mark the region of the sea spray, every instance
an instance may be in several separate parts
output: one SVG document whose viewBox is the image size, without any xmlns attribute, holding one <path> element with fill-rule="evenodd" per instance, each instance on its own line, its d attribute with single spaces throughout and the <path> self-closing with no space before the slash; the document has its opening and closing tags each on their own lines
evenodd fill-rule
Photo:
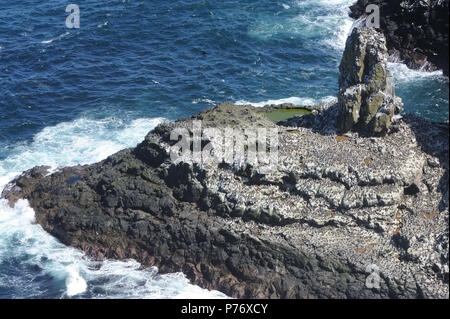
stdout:
<svg viewBox="0 0 450 319">
<path fill-rule="evenodd" d="M 43 230 L 41 226 L 35 223 L 35 213 L 26 200 L 18 200 L 12 209 L 4 198 L 0 202 L 0 297 L 31 298 L 176 298 L 187 295 L 202 298 L 222 298 L 226 296 L 218 292 L 205 290 L 190 284 L 183 274 L 174 274 L 158 275 L 157 268 L 144 268 L 134 260 L 94 262 L 77 249 L 67 247 Z M 57 167 L 96 162 L 121 149 L 134 146 L 143 140 L 147 132 L 166 119 L 158 118 L 147 118 L 137 119 L 127 124 L 112 118 L 97 120 L 81 118 L 73 121 L 47 127 L 36 135 L 30 144 L 20 144 L 11 151 L 10 155 L 0 162 L 0 194 L 8 182 L 23 171 L 37 165 L 50 165 L 54 171 Z"/>
</svg>

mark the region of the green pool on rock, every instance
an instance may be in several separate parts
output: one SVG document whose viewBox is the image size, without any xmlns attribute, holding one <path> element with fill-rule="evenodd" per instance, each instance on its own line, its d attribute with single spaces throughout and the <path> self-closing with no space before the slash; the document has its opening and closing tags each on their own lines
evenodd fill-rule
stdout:
<svg viewBox="0 0 450 319">
<path fill-rule="evenodd" d="M 288 109 L 281 109 L 269 112 L 260 112 L 264 114 L 268 117 L 268 118 L 274 122 L 284 121 L 290 118 L 297 116 L 302 116 L 306 114 L 311 114 L 311 111 L 301 108 L 292 108 Z"/>
</svg>

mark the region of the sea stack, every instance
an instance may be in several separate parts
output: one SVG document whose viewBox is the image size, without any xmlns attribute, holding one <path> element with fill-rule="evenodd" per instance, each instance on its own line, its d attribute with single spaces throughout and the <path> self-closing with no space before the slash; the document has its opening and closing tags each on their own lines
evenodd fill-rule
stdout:
<svg viewBox="0 0 450 319">
<path fill-rule="evenodd" d="M 337 127 L 341 132 L 356 131 L 369 135 L 384 135 L 390 131 L 392 126 L 398 118 L 403 106 L 401 99 L 395 96 L 395 91 L 393 77 L 387 66 L 388 54 L 385 37 L 374 29 L 362 26 L 354 28 L 346 43 L 346 46 L 340 66 L 339 89 L 338 97 L 339 113 L 337 120 Z"/>
</svg>

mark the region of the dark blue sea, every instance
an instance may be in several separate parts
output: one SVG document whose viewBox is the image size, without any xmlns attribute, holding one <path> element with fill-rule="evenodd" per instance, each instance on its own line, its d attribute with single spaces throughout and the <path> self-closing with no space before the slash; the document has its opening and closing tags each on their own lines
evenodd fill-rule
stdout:
<svg viewBox="0 0 450 319">
<path fill-rule="evenodd" d="M 348 8 L 353 0 L 279 0 L 214 0 L 132 1 L 73 0 L 80 8 L 80 28 L 66 28 L 66 7 L 70 2 L 59 0 L 0 0 L 0 190 L 17 174 L 36 165 L 48 165 L 55 169 L 62 166 L 96 162 L 121 149 L 134 146 L 141 141 L 147 132 L 162 121 L 188 116 L 224 101 L 261 106 L 267 103 L 287 102 L 310 104 L 330 100 L 337 92 L 338 67 L 352 21 L 348 16 Z M 227 297 L 218 292 L 205 290 L 193 285 L 180 273 L 159 275 L 156 268 L 144 269 L 135 261 L 107 261 L 100 263 L 89 260 L 80 251 L 64 246 L 34 223 L 34 213 L 26 201 L 20 201 L 13 210 L 0 200 L 0 298 L 164 298 Z M 431 73 L 410 70 L 400 63 L 390 63 L 396 82 L 396 93 L 403 99 L 406 113 L 414 113 L 433 121 L 449 120 L 449 96 L 448 79 L 439 71 Z"/>
</svg>

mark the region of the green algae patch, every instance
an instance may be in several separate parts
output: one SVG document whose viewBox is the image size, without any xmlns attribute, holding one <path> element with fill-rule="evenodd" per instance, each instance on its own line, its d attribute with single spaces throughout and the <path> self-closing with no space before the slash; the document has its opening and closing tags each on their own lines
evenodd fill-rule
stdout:
<svg viewBox="0 0 450 319">
<path fill-rule="evenodd" d="M 298 116 L 302 116 L 306 114 L 311 114 L 311 111 L 301 108 L 291 108 L 287 109 L 281 109 L 269 112 L 259 112 L 257 113 L 262 113 L 268 118 L 272 121 L 276 123 L 282 121 L 284 121 L 290 118 Z"/>
</svg>

